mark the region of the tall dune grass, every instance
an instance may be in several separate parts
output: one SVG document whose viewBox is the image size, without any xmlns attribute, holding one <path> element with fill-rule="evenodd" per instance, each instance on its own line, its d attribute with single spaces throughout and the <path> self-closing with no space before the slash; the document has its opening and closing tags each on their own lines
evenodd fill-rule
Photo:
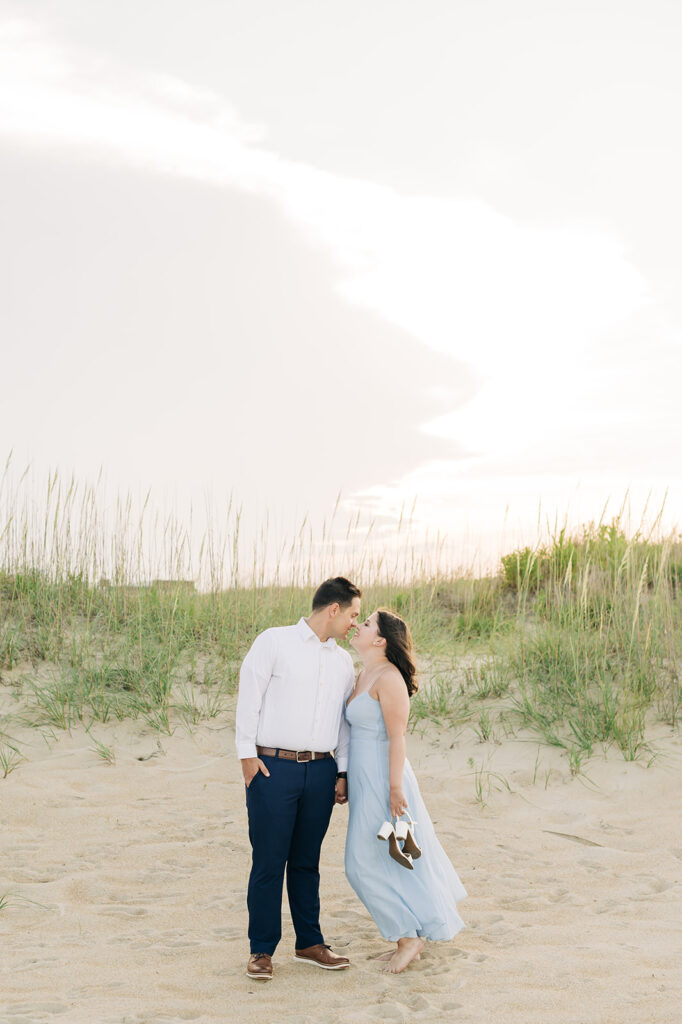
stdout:
<svg viewBox="0 0 682 1024">
<path fill-rule="evenodd" d="M 255 636 L 270 625 L 292 622 L 309 611 L 310 589 L 326 575 L 343 572 L 363 585 L 365 609 L 385 604 L 407 617 L 425 671 L 421 691 L 413 703 L 413 718 L 471 726 L 483 742 L 493 740 L 499 730 L 529 729 L 545 742 L 563 747 L 576 771 L 596 751 L 615 745 L 630 760 L 646 750 L 646 725 L 653 715 L 676 728 L 681 708 L 679 666 L 682 548 L 679 539 L 626 530 L 622 518 L 557 533 L 549 542 L 504 555 L 498 571 L 480 579 L 445 566 L 438 537 L 430 550 L 412 545 L 407 521 L 392 547 L 370 546 L 355 519 L 343 534 L 328 524 L 317 536 L 306 522 L 291 541 L 276 546 L 264 528 L 245 549 L 240 509 L 227 508 L 222 532 L 211 523 L 197 543 L 190 525 L 151 513 L 148 496 L 136 505 L 130 498 L 103 505 L 100 490 L 50 476 L 39 501 L 25 491 L 25 477 L 10 485 L 7 471 L 0 490 L 0 668 L 27 699 L 34 723 L 69 729 L 73 724 L 137 716 L 163 731 L 219 713 L 236 687 L 239 663 Z"/>
</svg>

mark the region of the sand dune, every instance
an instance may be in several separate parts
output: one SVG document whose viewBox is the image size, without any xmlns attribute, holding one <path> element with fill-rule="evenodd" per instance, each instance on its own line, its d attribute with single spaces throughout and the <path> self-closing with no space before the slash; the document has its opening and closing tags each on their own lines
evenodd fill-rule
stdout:
<svg viewBox="0 0 682 1024">
<path fill-rule="evenodd" d="M 330 974 L 292 961 L 292 927 L 285 908 L 283 940 L 275 957 L 275 979 L 268 984 L 251 982 L 243 973 L 247 955 L 245 897 L 249 860 L 243 785 L 234 752 L 231 719 L 227 714 L 189 732 L 182 727 L 162 739 L 138 723 L 95 724 L 91 735 L 115 752 L 116 764 L 104 763 L 84 729 L 45 738 L 36 729 L 14 732 L 27 759 L 0 784 L 0 895 L 11 894 L 0 916 L 0 1021 L 21 1024 L 48 1021 L 118 1024 L 172 1024 L 185 1021 L 302 1024 L 365 1024 L 387 1021 L 461 1021 L 470 1024 L 633 1024 L 678 1022 L 682 992 L 682 831 L 680 808 L 682 749 L 679 738 L 663 727 L 651 739 L 660 756 L 651 767 L 625 763 L 617 753 L 587 764 L 588 781 L 571 777 L 557 752 L 530 742 L 508 740 L 499 746 L 478 744 L 469 729 L 457 736 L 434 727 L 409 737 L 409 753 L 442 840 L 470 894 L 461 909 L 468 926 L 453 943 L 429 945 L 421 960 L 400 976 L 384 976 L 369 958 L 386 948 L 343 876 L 343 850 L 346 810 L 337 807 L 323 851 L 322 882 L 323 926 L 329 943 L 352 958 L 350 971 Z M 477 785 L 489 804 L 476 802 Z"/>
</svg>

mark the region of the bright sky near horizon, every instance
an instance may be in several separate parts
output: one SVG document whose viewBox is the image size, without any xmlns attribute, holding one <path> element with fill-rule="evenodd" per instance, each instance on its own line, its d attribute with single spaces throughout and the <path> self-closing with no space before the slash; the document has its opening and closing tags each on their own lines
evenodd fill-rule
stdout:
<svg viewBox="0 0 682 1024">
<path fill-rule="evenodd" d="M 389 534 L 403 507 L 416 499 L 415 522 L 448 535 L 466 558 L 535 529 L 539 514 L 576 524 L 618 509 L 628 489 L 636 518 L 647 500 L 658 511 L 667 492 L 666 524 L 678 524 L 681 498 L 682 260 L 682 143 L 677 126 L 682 95 L 682 10 L 676 2 L 504 0 L 345 0 L 227 0 L 0 0 L 0 226 L 3 386 L 0 437 L 16 461 L 92 479 L 101 467 L 112 489 L 152 489 L 160 503 L 222 503 L 233 493 L 255 523 L 268 511 L 285 531 L 306 512 L 317 521 L 328 518 L 340 491 L 347 515 L 359 509 Z"/>
</svg>

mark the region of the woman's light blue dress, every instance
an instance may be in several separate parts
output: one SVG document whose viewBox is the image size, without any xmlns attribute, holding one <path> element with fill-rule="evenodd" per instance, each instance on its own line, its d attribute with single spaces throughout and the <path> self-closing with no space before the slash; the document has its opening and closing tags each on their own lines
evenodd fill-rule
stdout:
<svg viewBox="0 0 682 1024">
<path fill-rule="evenodd" d="M 433 941 L 451 939 L 465 925 L 457 911 L 457 901 L 466 898 L 466 891 L 438 840 L 420 793 L 417 781 L 409 761 L 404 762 L 403 789 L 411 816 L 416 821 L 415 838 L 422 851 L 422 856 L 414 861 L 413 871 L 403 867 L 389 856 L 388 843 L 377 839 L 377 830 L 390 817 L 388 739 L 379 702 L 365 692 L 352 699 L 345 711 L 351 734 L 348 771 L 349 820 L 345 852 L 345 871 L 350 884 L 375 921 L 383 938 L 392 942 L 404 937 L 421 937 Z"/>
</svg>

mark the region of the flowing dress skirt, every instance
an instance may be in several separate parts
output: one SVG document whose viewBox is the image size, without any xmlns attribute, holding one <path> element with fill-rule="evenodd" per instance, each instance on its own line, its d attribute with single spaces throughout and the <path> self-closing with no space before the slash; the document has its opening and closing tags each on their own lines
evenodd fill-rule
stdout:
<svg viewBox="0 0 682 1024">
<path fill-rule="evenodd" d="M 422 851 L 422 856 L 414 861 L 413 871 L 403 867 L 389 856 L 388 843 L 376 839 L 377 830 L 390 815 L 388 799 L 389 792 L 388 740 L 379 702 L 365 692 L 352 700 L 345 711 L 351 734 L 348 773 L 349 819 L 345 852 L 345 868 L 348 881 L 373 918 L 383 938 L 392 942 L 404 937 L 421 937 L 433 941 L 451 939 L 465 925 L 457 911 L 457 902 L 466 897 L 466 891 L 438 839 L 420 793 L 417 781 L 409 761 L 404 762 L 403 789 L 411 816 L 416 821 L 415 838 Z"/>
</svg>

